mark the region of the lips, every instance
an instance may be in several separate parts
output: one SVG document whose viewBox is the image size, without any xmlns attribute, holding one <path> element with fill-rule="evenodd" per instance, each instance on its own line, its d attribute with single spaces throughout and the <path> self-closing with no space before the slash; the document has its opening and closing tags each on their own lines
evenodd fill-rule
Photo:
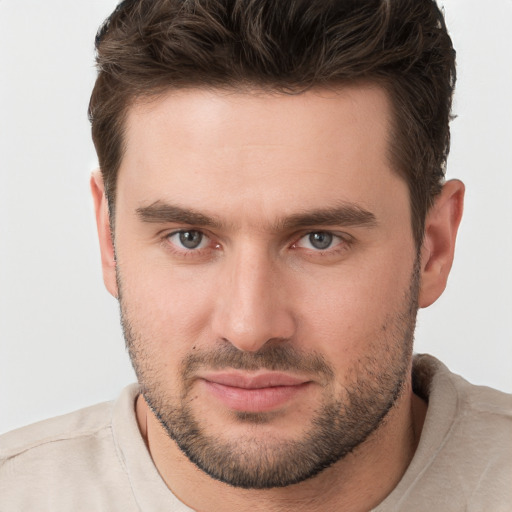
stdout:
<svg viewBox="0 0 512 512">
<path fill-rule="evenodd" d="M 200 379 L 210 394 L 228 408 L 235 411 L 257 413 L 273 411 L 282 407 L 308 388 L 312 381 L 306 379 L 282 373 L 270 372 L 251 374 L 239 372 L 223 372 L 202 375 Z"/>
</svg>

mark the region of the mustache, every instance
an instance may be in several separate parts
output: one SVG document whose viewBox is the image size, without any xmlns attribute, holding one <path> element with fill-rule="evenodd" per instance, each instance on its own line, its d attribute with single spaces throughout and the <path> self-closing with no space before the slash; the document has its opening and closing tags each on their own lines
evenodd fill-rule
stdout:
<svg viewBox="0 0 512 512">
<path fill-rule="evenodd" d="M 281 340 L 273 340 L 256 352 L 248 352 L 239 350 L 235 346 L 228 342 L 209 350 L 192 352 L 183 359 L 181 366 L 181 374 L 185 380 L 193 377 L 199 370 L 204 369 L 216 370 L 231 369 L 251 371 L 261 370 L 278 371 L 293 371 L 308 374 L 320 375 L 329 380 L 334 377 L 334 373 L 321 354 L 314 352 L 304 352 L 287 344 Z"/>
</svg>

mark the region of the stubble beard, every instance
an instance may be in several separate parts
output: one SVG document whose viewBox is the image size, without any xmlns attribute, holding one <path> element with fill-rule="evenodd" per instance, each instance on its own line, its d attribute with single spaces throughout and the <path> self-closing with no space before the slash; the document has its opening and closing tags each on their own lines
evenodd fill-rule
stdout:
<svg viewBox="0 0 512 512">
<path fill-rule="evenodd" d="M 312 352 L 305 353 L 297 350 L 286 340 L 270 341 L 257 353 L 242 352 L 226 341 L 220 342 L 212 351 L 191 353 L 182 361 L 179 374 L 181 386 L 180 393 L 171 393 L 167 388 L 162 373 L 158 368 L 158 354 L 151 355 L 146 348 L 151 344 L 130 322 L 126 306 L 120 293 L 121 320 L 128 350 L 145 400 L 169 436 L 193 464 L 211 477 L 235 487 L 250 489 L 265 489 L 288 486 L 313 477 L 343 458 L 359 446 L 378 429 L 401 395 L 409 375 L 417 308 L 419 273 L 417 260 L 401 311 L 391 314 L 385 324 L 381 326 L 382 338 L 374 341 L 377 353 L 363 355 L 351 372 L 354 380 L 340 392 L 334 394 L 334 371 L 320 354 Z M 327 383 L 321 405 L 300 439 L 287 439 L 280 436 L 261 436 L 248 434 L 237 438 L 227 439 L 207 431 L 205 419 L 197 417 L 193 409 L 193 394 L 194 376 L 199 368 L 204 369 L 231 368 L 250 371 L 260 369 L 307 373 L 321 377 Z M 237 423 L 251 425 L 249 432 L 257 432 L 258 425 L 271 424 L 272 414 L 244 413 L 235 413 Z M 118 275 L 118 286 L 122 282 Z"/>
</svg>

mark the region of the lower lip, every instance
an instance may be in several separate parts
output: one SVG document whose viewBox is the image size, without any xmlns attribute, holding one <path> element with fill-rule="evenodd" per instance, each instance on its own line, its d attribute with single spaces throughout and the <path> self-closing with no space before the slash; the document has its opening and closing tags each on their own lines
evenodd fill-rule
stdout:
<svg viewBox="0 0 512 512">
<path fill-rule="evenodd" d="M 204 382 L 208 390 L 228 408 L 235 411 L 256 413 L 269 412 L 277 409 L 285 405 L 290 401 L 298 394 L 304 391 L 310 385 L 307 382 L 302 384 L 289 386 L 280 386 L 252 389 L 248 389 L 228 386 L 204 380 Z"/>
</svg>

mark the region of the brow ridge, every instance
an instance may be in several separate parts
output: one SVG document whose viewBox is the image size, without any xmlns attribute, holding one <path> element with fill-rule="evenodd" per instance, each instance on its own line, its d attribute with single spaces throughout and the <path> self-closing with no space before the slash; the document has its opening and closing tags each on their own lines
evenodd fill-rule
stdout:
<svg viewBox="0 0 512 512">
<path fill-rule="evenodd" d="M 312 226 L 326 226 L 330 225 L 349 226 L 362 226 L 373 227 L 377 225 L 377 220 L 375 215 L 371 212 L 355 204 L 350 203 L 337 207 L 321 209 L 294 214 L 284 219 L 278 223 L 278 228 L 287 229 L 298 228 Z"/>
<path fill-rule="evenodd" d="M 341 226 L 360 226 L 373 227 L 378 224 L 374 214 L 358 205 L 348 203 L 340 206 L 296 213 L 278 220 L 272 226 L 272 231 L 279 231 L 304 228 L 310 226 L 326 226 L 330 225 Z M 176 223 L 217 228 L 221 228 L 225 225 L 219 220 L 192 209 L 166 203 L 159 200 L 147 206 L 137 208 L 136 213 L 143 222 L 150 223 Z"/>
<path fill-rule="evenodd" d="M 221 223 L 213 218 L 189 208 L 185 208 L 160 201 L 156 201 L 150 205 L 137 208 L 136 212 L 138 216 L 143 222 L 152 223 L 179 223 L 191 225 L 197 225 L 217 228 L 221 227 Z"/>
</svg>

